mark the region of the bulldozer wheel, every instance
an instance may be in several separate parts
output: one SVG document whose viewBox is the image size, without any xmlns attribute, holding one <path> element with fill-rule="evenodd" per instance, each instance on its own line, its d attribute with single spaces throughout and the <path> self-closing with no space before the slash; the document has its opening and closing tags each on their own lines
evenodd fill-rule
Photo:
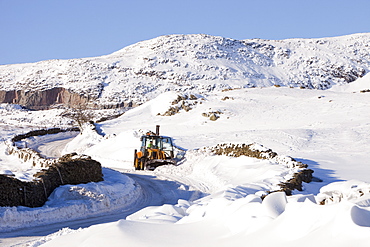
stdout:
<svg viewBox="0 0 370 247">
<path fill-rule="evenodd" d="M 136 150 L 135 149 L 134 160 L 134 166 L 135 170 L 139 170 L 140 166 L 139 168 L 139 159 L 138 159 Z"/>
<path fill-rule="evenodd" d="M 135 158 L 135 160 L 134 164 L 135 170 L 144 170 L 145 166 L 144 168 L 145 163 L 143 159 L 141 158 Z"/>
<path fill-rule="evenodd" d="M 145 168 L 145 160 L 141 158 L 140 160 L 139 158 L 139 166 L 140 164 L 139 170 L 144 170 Z"/>
<path fill-rule="evenodd" d="M 135 170 L 139 170 L 140 166 L 139 165 L 139 160 L 136 158 L 134 162 L 134 164 Z"/>
</svg>

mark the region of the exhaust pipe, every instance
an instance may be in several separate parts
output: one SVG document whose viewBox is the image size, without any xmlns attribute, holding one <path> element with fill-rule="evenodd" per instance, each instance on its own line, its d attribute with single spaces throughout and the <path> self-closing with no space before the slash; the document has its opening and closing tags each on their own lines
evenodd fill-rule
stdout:
<svg viewBox="0 0 370 247">
<path fill-rule="evenodd" d="M 156 125 L 156 135 L 159 136 L 159 133 L 160 125 Z"/>
</svg>

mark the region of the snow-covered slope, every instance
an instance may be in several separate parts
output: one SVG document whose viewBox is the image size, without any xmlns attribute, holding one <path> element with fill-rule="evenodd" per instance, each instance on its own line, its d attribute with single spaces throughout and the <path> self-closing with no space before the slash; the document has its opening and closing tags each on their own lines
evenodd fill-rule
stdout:
<svg viewBox="0 0 370 247">
<path fill-rule="evenodd" d="M 142 195 L 147 196 L 149 188 L 179 200 L 146 207 L 119 221 L 77 230 L 65 229 L 31 243 L 30 246 L 107 246 L 119 246 L 123 243 L 132 246 L 243 246 L 247 244 L 251 246 L 368 246 L 370 238 L 370 192 L 369 175 L 370 118 L 369 105 L 370 93 L 354 93 L 344 86 L 336 86 L 331 90 L 323 91 L 286 88 L 264 88 L 242 89 L 213 93 L 201 97 L 183 100 L 179 105 L 191 105 L 192 109 L 188 111 L 182 110 L 171 116 L 157 115 L 164 112 L 166 108 L 177 106 L 170 103 L 179 97 L 173 92 L 167 92 L 113 120 L 102 123 L 98 126 L 109 138 L 96 138 L 96 133 L 86 131 L 67 146 L 68 152 L 75 150 L 89 154 L 106 166 L 123 171 L 133 170 L 133 149 L 140 145 L 139 136 L 157 124 L 161 124 L 161 134 L 173 136 L 175 144 L 187 150 L 184 160 L 177 166 L 161 166 L 153 172 L 137 171 L 133 178 L 137 184 L 142 185 L 143 180 L 151 181 L 148 187 L 144 186 Z M 202 147 L 225 143 L 260 143 L 282 155 L 289 155 L 307 164 L 315 171 L 314 176 L 323 180 L 303 184 L 303 191 L 294 191 L 293 196 L 288 197 L 279 192 L 268 195 L 262 202 L 260 196 L 268 190 L 276 190 L 276 185 L 290 177 L 295 168 L 287 166 L 273 160 L 260 160 L 248 157 L 217 156 L 204 151 Z M 30 220 L 24 224 L 32 225 L 33 210 L 6 208 L 3 213 L 15 225 L 24 219 Z M 60 215 L 69 203 L 67 187 L 59 188 L 49 203 L 53 205 L 60 205 L 57 209 Z M 99 187 L 82 186 L 71 191 L 79 196 L 79 192 L 89 195 L 97 195 Z M 84 197 L 88 206 L 97 204 L 96 213 L 103 209 L 105 213 L 111 204 Z M 358 91 L 370 85 L 366 75 L 363 81 L 355 81 L 353 85 Z M 40 209 L 47 222 L 57 221 L 47 207 Z M 204 113 L 217 111 L 218 119 L 212 122 Z M 79 215 L 71 213 L 70 219 Z"/>
<path fill-rule="evenodd" d="M 347 84 L 368 73 L 370 66 L 370 34 L 357 34 L 339 37 L 316 39 L 264 40 L 258 39 L 238 40 L 201 34 L 193 35 L 173 35 L 163 36 L 129 46 L 112 54 L 100 57 L 66 60 L 51 60 L 30 64 L 0 65 L 1 91 L 19 90 L 27 91 L 34 90 L 43 90 L 57 87 L 61 87 L 85 96 L 100 104 L 107 105 L 115 105 L 124 102 L 142 103 L 168 90 L 177 91 L 192 91 L 196 93 L 240 87 L 261 87 L 274 85 L 309 88 L 326 89 L 336 84 Z"/>
<path fill-rule="evenodd" d="M 105 169 L 105 182 L 74 186 L 59 187 L 44 207 L 35 209 L 20 207 L 5 207 L 0 209 L 0 220 L 4 231 L 26 227 L 10 233 L 2 232 L 0 239 L 2 246 L 14 246 L 17 241 L 25 244 L 26 239 L 12 239 L 12 236 L 31 236 L 29 246 L 38 246 L 43 243 L 47 246 L 118 246 L 124 243 L 130 246 L 243 246 L 247 243 L 253 246 L 368 246 L 370 233 L 370 204 L 369 165 L 370 153 L 366 151 L 370 145 L 370 93 L 358 93 L 370 85 L 369 75 L 352 83 L 351 88 L 338 85 L 329 90 L 307 90 L 280 87 L 241 89 L 218 92 L 179 98 L 176 92 L 166 92 L 112 120 L 100 123 L 97 128 L 105 134 L 104 138 L 89 129 L 68 144 L 65 152 L 77 151 L 90 155 L 104 166 L 127 172 L 130 179 L 116 171 Z M 280 157 L 288 155 L 308 165 L 319 180 L 303 184 L 303 191 L 294 191 L 292 196 L 287 197 L 280 193 L 271 194 L 262 201 L 259 197 L 268 190 L 276 190 L 278 184 L 290 178 L 295 169 L 273 160 L 260 160 L 248 157 L 234 157 L 214 155 L 203 151 L 203 147 L 210 147 L 221 143 L 259 143 L 278 153 Z M 133 150 L 140 145 L 140 135 L 154 128 L 157 124 L 161 125 L 161 134 L 173 137 L 176 145 L 187 150 L 184 160 L 177 166 L 163 166 L 153 171 L 133 171 Z M 102 223 L 109 212 L 130 209 L 130 211 L 117 221 L 74 231 L 81 217 L 89 217 L 86 221 Z M 40 239 L 38 231 L 45 235 L 52 233 L 33 226 L 51 224 L 69 228 Z M 8 163 L 7 171 L 15 164 L 1 149 L 0 164 Z M 180 108 L 176 115 L 166 116 L 167 108 Z M 207 116 L 213 111 L 218 117 L 214 122 Z M 136 205 L 151 205 L 138 211 L 133 209 Z M 72 220 L 77 223 L 56 223 L 63 220 Z M 10 111 L 19 107 L 3 106 Z M 101 218 L 89 218 L 102 214 L 106 216 Z M 75 232 L 61 237 L 56 236 Z M 53 118 L 53 114 L 44 114 Z"/>
</svg>

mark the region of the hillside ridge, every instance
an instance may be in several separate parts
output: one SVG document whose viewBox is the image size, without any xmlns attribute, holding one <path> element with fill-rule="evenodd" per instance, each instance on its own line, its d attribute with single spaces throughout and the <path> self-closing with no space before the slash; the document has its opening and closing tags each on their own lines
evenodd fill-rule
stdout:
<svg viewBox="0 0 370 247">
<path fill-rule="evenodd" d="M 235 88 L 280 86 L 297 87 L 311 89 L 328 89 L 335 85 L 348 84 L 365 75 L 370 69 L 370 33 L 363 33 L 330 38 L 273 40 L 253 39 L 239 40 L 203 34 L 182 35 L 178 34 L 162 36 L 128 46 L 111 54 L 98 57 L 63 60 L 50 60 L 26 64 L 0 65 L 0 94 L 4 95 L 10 91 L 1 103 L 22 103 L 16 95 L 23 95 L 22 102 L 27 102 L 27 107 L 38 109 L 65 103 L 83 104 L 88 101 L 96 107 L 106 108 L 140 104 L 166 91 L 175 91 L 199 93 Z M 64 88 L 64 96 L 75 100 L 63 100 L 57 96 L 55 101 L 45 100 L 30 101 L 24 99 L 25 95 L 35 98 L 41 95 L 48 97 L 48 93 L 35 93 L 48 90 L 54 94 L 52 88 Z"/>
</svg>

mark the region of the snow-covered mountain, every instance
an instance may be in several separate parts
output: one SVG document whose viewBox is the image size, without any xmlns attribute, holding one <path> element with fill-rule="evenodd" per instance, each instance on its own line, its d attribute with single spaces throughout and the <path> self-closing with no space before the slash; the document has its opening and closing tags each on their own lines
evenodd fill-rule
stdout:
<svg viewBox="0 0 370 247">
<path fill-rule="evenodd" d="M 17 103 L 30 107 L 37 106 L 48 106 L 55 103 L 72 104 L 89 101 L 100 106 L 116 107 L 131 104 L 140 104 L 166 91 L 189 91 L 201 94 L 205 92 L 233 88 L 277 86 L 284 86 L 317 89 L 327 89 L 336 84 L 347 84 L 365 75 L 370 69 L 370 33 L 338 37 L 315 39 L 264 40 L 258 39 L 238 40 L 201 34 L 189 35 L 173 35 L 163 36 L 129 46 L 109 55 L 99 57 L 65 60 L 52 60 L 29 64 L 0 65 L 0 102 Z"/>
</svg>

